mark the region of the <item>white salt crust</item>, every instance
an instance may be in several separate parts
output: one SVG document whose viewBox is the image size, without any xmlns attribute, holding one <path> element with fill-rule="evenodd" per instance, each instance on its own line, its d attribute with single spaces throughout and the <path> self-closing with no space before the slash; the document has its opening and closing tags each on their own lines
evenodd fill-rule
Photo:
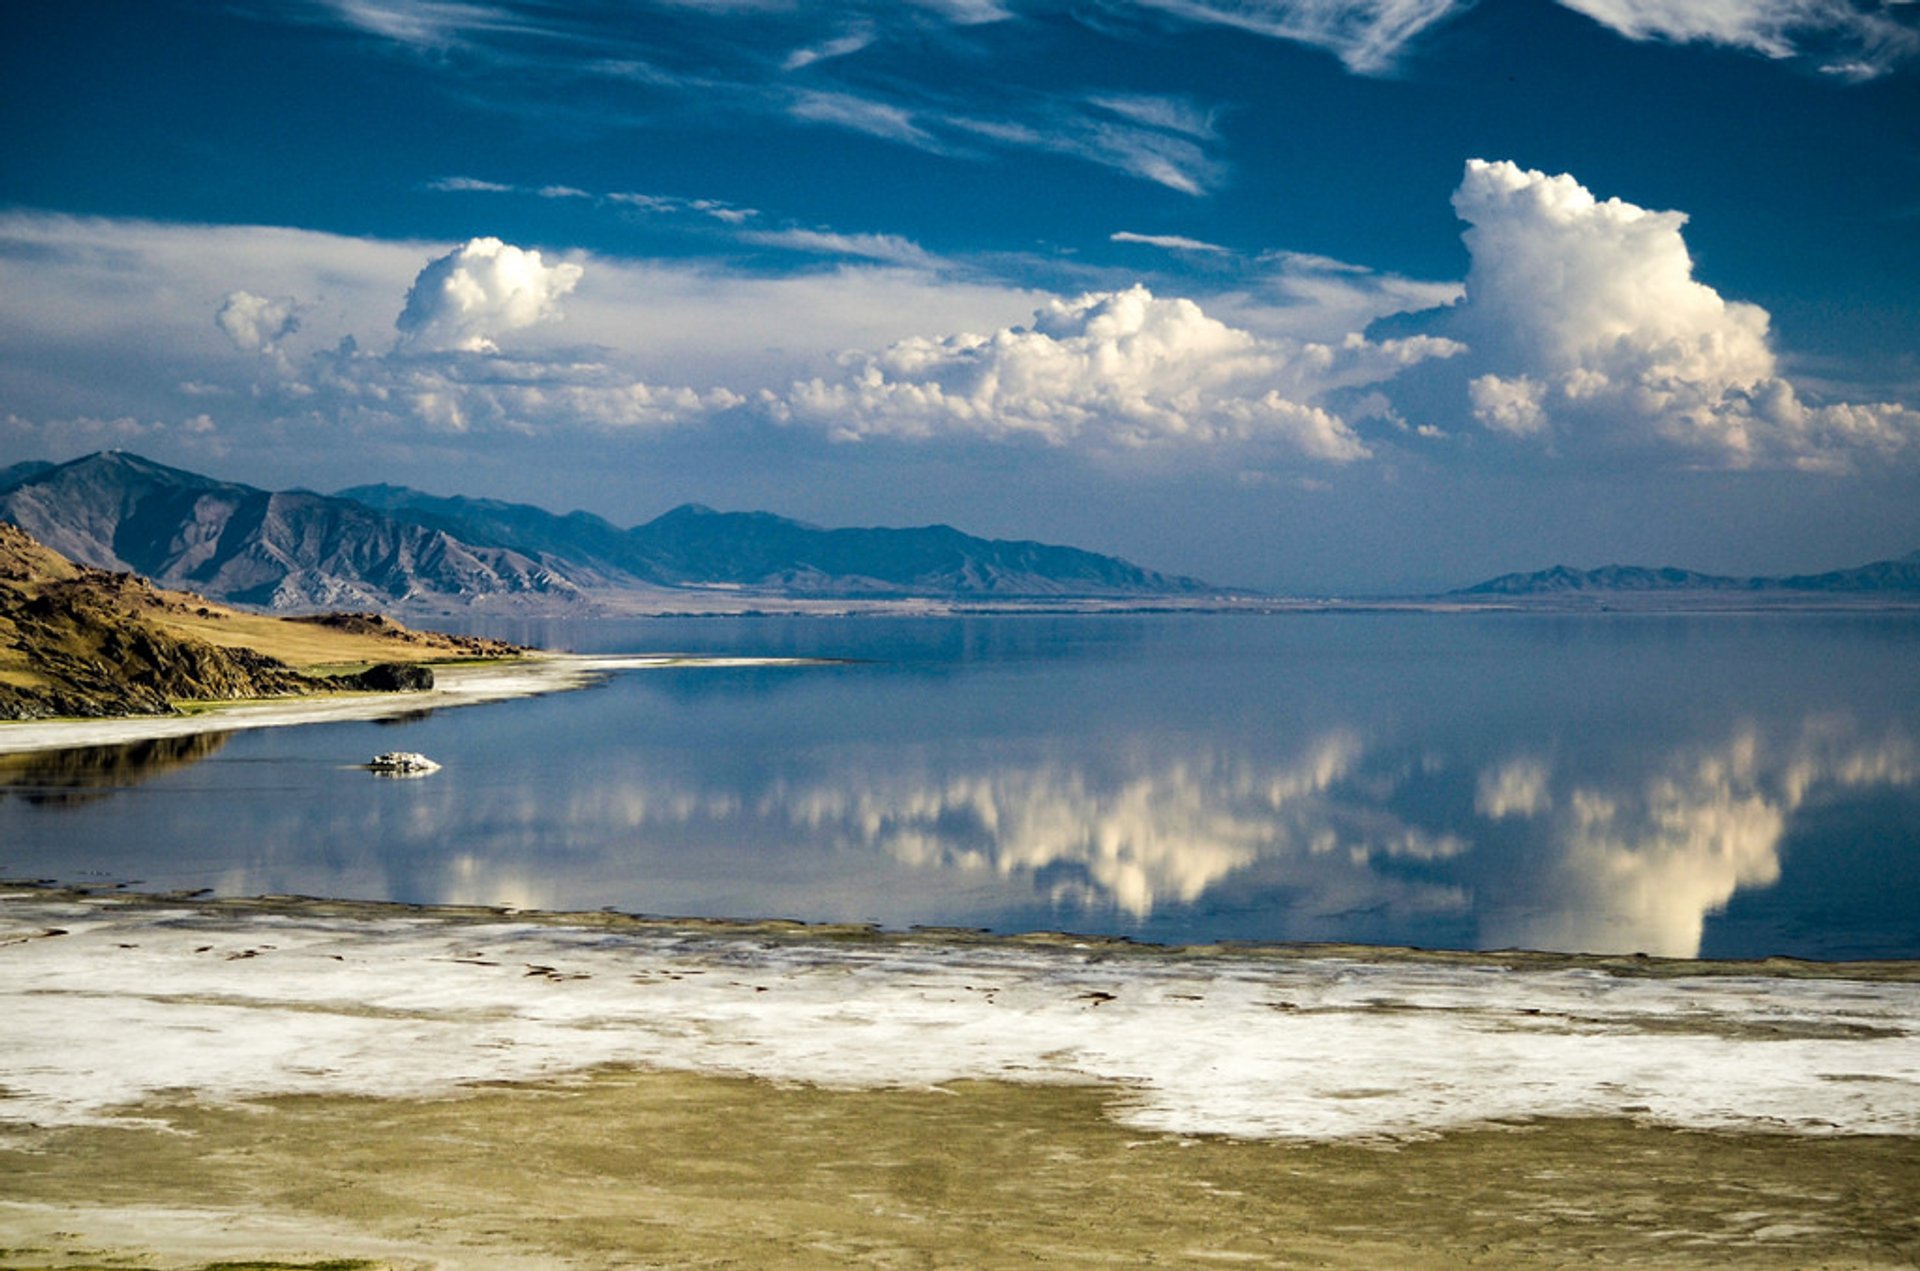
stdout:
<svg viewBox="0 0 1920 1271">
<path fill-rule="evenodd" d="M 1920 1135 L 1920 984 L 1745 977 L 1619 978 L 1591 970 L 1518 971 L 1466 964 L 1204 957 L 889 941 L 864 944 L 413 916 L 369 918 L 201 911 L 19 894 L 0 898 L 0 1125 L 106 1122 L 133 1101 L 176 1090 L 220 1101 L 293 1093 L 444 1097 L 475 1081 L 556 1079 L 611 1063 L 849 1088 L 930 1086 L 961 1079 L 1111 1083 L 1127 1091 L 1117 1115 L 1142 1130 L 1308 1139 L 1409 1135 L 1495 1119 L 1626 1115 L 1676 1127 Z"/>
</svg>

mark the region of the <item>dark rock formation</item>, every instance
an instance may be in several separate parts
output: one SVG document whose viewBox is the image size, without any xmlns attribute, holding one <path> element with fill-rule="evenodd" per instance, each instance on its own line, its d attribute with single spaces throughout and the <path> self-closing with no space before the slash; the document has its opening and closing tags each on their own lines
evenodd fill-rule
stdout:
<svg viewBox="0 0 1920 1271">
<path fill-rule="evenodd" d="M 393 692 L 420 691 L 430 690 L 434 685 L 434 676 L 431 668 L 415 663 L 379 663 L 356 674 L 330 677 L 332 684 L 340 688 L 364 691 Z"/>
</svg>

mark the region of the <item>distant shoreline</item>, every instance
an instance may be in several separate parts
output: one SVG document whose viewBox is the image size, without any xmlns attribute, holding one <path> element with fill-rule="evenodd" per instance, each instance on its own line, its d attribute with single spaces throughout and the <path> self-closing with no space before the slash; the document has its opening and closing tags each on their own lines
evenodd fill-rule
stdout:
<svg viewBox="0 0 1920 1271">
<path fill-rule="evenodd" d="M 1098 598 L 1037 597 L 996 599 L 958 596 L 840 597 L 829 598 L 725 593 L 708 606 L 689 606 L 685 594 L 592 592 L 587 607 L 548 608 L 514 603 L 493 611 L 483 607 L 400 606 L 394 612 L 411 622 L 586 622 L 627 619 L 896 618 L 1207 615 L 1277 615 L 1355 613 L 1486 614 L 1496 613 L 1605 614 L 1820 614 L 1859 615 L 1920 613 L 1920 593 L 1709 592 L 1583 592 L 1531 595 L 1348 596 L 1309 597 L 1238 594 L 1230 596 Z"/>
</svg>

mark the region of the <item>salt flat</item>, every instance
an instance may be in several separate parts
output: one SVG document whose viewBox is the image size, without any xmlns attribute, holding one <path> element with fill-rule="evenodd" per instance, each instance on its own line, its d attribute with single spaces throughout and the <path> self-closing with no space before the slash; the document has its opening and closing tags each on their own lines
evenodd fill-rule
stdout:
<svg viewBox="0 0 1920 1271">
<path fill-rule="evenodd" d="M 1117 1115 L 1142 1131 L 1306 1139 L 1406 1136 L 1496 1120 L 1625 1115 L 1670 1127 L 1826 1134 L 1920 1134 L 1920 983 L 1741 975 L 1625 977 L 1578 965 L 1527 972 L 1488 962 L 1168 955 L 989 942 L 773 937 L 752 929 L 596 926 L 398 910 L 352 914 L 173 907 L 21 893 L 0 904 L 1 1118 L 44 1125 L 97 1121 L 164 1090 L 223 1100 L 305 1094 L 433 1097 L 479 1082 L 549 1080 L 616 1064 L 853 1088 L 925 1088 L 963 1080 L 1106 1084 L 1125 1091 Z"/>
<path fill-rule="evenodd" d="M 941 1265 L 1562 1266 L 1889 1268 L 1907 1264 L 1920 1236 L 1910 1201 L 1920 1173 L 1920 988 L 1913 964 L 1731 964 L 1291 949 L 1152 949 L 1110 941 L 537 914 L 286 899 L 202 902 L 18 888 L 0 902 L 0 1267 L 208 1267 L 237 1258 L 378 1268 Z"/>
</svg>

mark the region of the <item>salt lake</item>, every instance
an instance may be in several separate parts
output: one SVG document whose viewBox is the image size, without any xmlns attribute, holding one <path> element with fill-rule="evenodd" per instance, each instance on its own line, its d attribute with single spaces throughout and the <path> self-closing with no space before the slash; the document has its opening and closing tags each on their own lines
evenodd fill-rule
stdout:
<svg viewBox="0 0 1920 1271">
<path fill-rule="evenodd" d="M 483 631 L 566 650 L 835 659 L 831 665 L 643 668 L 614 672 L 591 688 L 388 721 L 331 723 L 0 758 L 0 877 L 244 895 L 271 893 L 550 909 L 1098 933 L 1154 941 L 1332 941 L 1463 949 L 1515 947 L 1709 957 L 1908 958 L 1920 956 L 1920 627 L 1913 615 L 1342 614 L 689 619 L 483 625 Z M 381 779 L 355 766 L 386 750 L 420 750 L 444 766 L 419 780 Z"/>
</svg>

